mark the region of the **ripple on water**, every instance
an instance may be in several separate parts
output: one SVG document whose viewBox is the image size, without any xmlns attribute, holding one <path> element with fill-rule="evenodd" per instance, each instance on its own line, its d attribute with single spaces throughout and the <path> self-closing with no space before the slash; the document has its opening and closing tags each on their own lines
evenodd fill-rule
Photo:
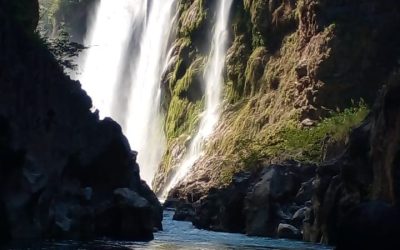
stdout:
<svg viewBox="0 0 400 250">
<path fill-rule="evenodd" d="M 12 249 L 55 249 L 67 250 L 71 249 L 90 250 L 94 249 L 117 250 L 133 249 L 142 250 L 179 250 L 183 249 L 188 250 L 253 250 L 261 249 L 287 250 L 291 249 L 296 250 L 327 250 L 332 248 L 317 244 L 312 244 L 304 242 L 279 239 L 274 239 L 263 237 L 249 237 L 242 234 L 236 234 L 201 230 L 194 228 L 190 222 L 172 221 L 173 211 L 165 211 L 163 223 L 164 230 L 155 234 L 155 239 L 150 242 L 123 242 L 102 240 L 98 240 L 84 243 L 75 241 L 47 242 L 33 246 L 9 248 Z"/>
</svg>

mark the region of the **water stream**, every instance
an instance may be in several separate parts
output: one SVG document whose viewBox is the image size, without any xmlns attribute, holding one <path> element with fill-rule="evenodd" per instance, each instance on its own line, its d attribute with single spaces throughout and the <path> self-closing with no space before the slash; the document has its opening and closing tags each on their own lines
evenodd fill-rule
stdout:
<svg viewBox="0 0 400 250">
<path fill-rule="evenodd" d="M 249 237 L 241 234 L 237 234 L 207 231 L 194 228 L 190 222 L 182 222 L 172 220 L 173 211 L 165 211 L 163 225 L 165 230 L 155 233 L 155 239 L 150 242 L 123 242 L 103 240 L 88 242 L 65 241 L 59 242 L 47 242 L 34 246 L 30 246 L 31 249 L 59 249 L 63 250 L 72 249 L 91 249 L 126 250 L 130 249 L 145 250 L 176 250 L 180 249 L 189 250 L 260 250 L 268 249 L 281 250 L 328 250 L 333 249 L 326 246 L 297 241 L 281 239 L 275 239 L 263 237 Z"/>
<path fill-rule="evenodd" d="M 119 0 L 118 5 L 112 0 L 101 0 L 94 12 L 94 17 L 84 43 L 89 49 L 81 56 L 79 64 L 81 73 L 78 77 L 83 87 L 91 97 L 93 104 L 93 108 L 98 110 L 101 118 L 108 116 L 113 116 L 112 111 L 112 104 L 116 90 L 118 81 L 125 63 L 123 59 L 129 45 L 132 36 L 134 31 L 143 25 L 143 20 L 145 19 L 146 7 L 145 1 L 139 0 Z"/>
<path fill-rule="evenodd" d="M 201 115 L 201 119 L 199 129 L 197 133 L 191 142 L 188 151 L 183 160 L 180 166 L 177 167 L 177 170 L 163 191 L 161 199 L 165 199 L 171 189 L 188 174 L 194 164 L 203 154 L 203 147 L 205 143 L 214 130 L 220 117 L 221 96 L 223 81 L 222 73 L 224 68 L 228 37 L 228 27 L 230 10 L 233 0 L 220 0 L 217 8 L 216 22 L 212 38 L 211 50 L 209 55 L 209 59 L 206 66 L 204 86 L 205 88 L 205 110 Z"/>
<path fill-rule="evenodd" d="M 161 111 L 160 94 L 160 87 L 161 77 L 167 61 L 167 53 L 174 21 L 175 5 L 175 0 L 152 1 L 148 0 L 117 0 L 101 0 L 97 9 L 95 17 L 85 43 L 89 48 L 82 61 L 82 75 L 78 77 L 83 87 L 92 98 L 94 109 L 98 109 L 101 118 L 109 116 L 116 120 L 122 127 L 130 143 L 132 149 L 138 151 L 138 162 L 141 167 L 141 176 L 147 183 L 151 183 L 158 165 L 164 152 L 165 140 L 162 125 L 163 115 Z"/>
<path fill-rule="evenodd" d="M 167 55 L 171 32 L 174 21 L 174 12 L 175 0 L 152 1 L 152 2 L 145 30 L 140 45 L 141 50 L 138 59 L 137 68 L 133 71 L 131 96 L 129 100 L 129 105 L 127 127 L 126 134 L 131 143 L 131 147 L 139 152 L 138 161 L 141 167 L 141 177 L 150 184 L 152 181 L 165 149 L 165 138 L 163 130 L 163 115 L 161 111 L 161 88 L 160 84 L 163 71 L 167 62 Z"/>
</svg>

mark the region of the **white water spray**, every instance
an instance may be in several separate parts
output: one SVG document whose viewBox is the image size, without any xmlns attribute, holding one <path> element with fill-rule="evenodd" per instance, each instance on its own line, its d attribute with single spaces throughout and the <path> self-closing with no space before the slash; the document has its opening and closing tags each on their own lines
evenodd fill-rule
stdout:
<svg viewBox="0 0 400 250">
<path fill-rule="evenodd" d="M 174 12 L 175 0 L 156 0 L 152 2 L 150 13 L 148 17 L 146 28 L 141 41 L 141 50 L 136 68 L 132 78 L 133 84 L 129 106 L 127 129 L 127 134 L 128 138 L 133 138 L 130 141 L 132 147 L 139 152 L 138 159 L 139 165 L 142 166 L 141 171 L 142 178 L 151 183 L 157 168 L 161 161 L 165 148 L 165 140 L 162 123 L 161 104 L 161 88 L 160 84 L 163 71 L 167 62 L 167 54 L 171 31 L 174 21 Z"/>
<path fill-rule="evenodd" d="M 203 145 L 214 131 L 220 117 L 221 93 L 223 81 L 222 73 L 223 73 L 225 59 L 227 47 L 228 33 L 228 23 L 230 10 L 233 0 L 220 0 L 217 15 L 217 21 L 212 40 L 211 50 L 205 73 L 205 111 L 201 114 L 202 118 L 200 124 L 198 132 L 192 141 L 190 145 L 188 153 L 184 157 L 182 164 L 178 167 L 176 172 L 164 189 L 161 198 L 165 199 L 170 189 L 177 185 L 188 173 L 197 160 L 204 154 L 203 149 Z"/>
<path fill-rule="evenodd" d="M 82 74 L 79 78 L 83 87 L 93 99 L 93 108 L 99 110 L 101 119 L 109 115 L 121 124 L 133 150 L 139 151 L 138 160 L 141 170 L 141 176 L 149 185 L 152 181 L 153 177 L 164 152 L 165 142 L 162 126 L 162 116 L 160 108 L 160 87 L 161 77 L 167 60 L 166 56 L 174 19 L 174 12 L 175 0 L 156 0 L 149 2 L 151 0 L 101 0 L 97 10 L 97 14 L 87 38 L 86 46 L 90 47 L 86 56 Z M 125 108 L 124 112 L 120 112 L 121 107 Z M 129 84 L 120 84 L 125 81 Z"/>
<path fill-rule="evenodd" d="M 132 28 L 142 23 L 145 18 L 146 12 L 146 1 L 138 0 L 118 0 L 117 2 L 112 0 L 101 0 L 97 8 L 96 16 L 85 39 L 85 46 L 89 47 L 84 59 L 82 70 L 82 74 L 79 78 L 83 87 L 91 97 L 93 102 L 93 108 L 98 109 L 101 117 L 112 116 L 111 108 L 112 108 L 113 93 L 115 93 L 117 81 L 119 79 L 123 62 L 122 58 L 125 53 L 130 41 Z"/>
</svg>

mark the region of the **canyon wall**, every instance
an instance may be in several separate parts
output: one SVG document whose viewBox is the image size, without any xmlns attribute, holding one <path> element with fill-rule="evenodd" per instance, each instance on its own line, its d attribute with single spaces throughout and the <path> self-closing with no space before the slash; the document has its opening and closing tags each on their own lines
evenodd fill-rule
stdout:
<svg viewBox="0 0 400 250">
<path fill-rule="evenodd" d="M 176 219 L 191 220 L 198 227 L 214 230 L 238 232 L 261 236 L 286 237 L 335 244 L 340 248 L 345 244 L 359 244 L 378 249 L 373 241 L 392 241 L 396 227 L 390 221 L 398 222 L 397 203 L 398 199 L 397 168 L 399 151 L 397 99 L 398 73 L 400 62 L 400 37 L 396 32 L 400 27 L 400 4 L 395 0 L 330 1 L 326 0 L 235 0 L 230 15 L 230 36 L 224 75 L 224 99 L 222 115 L 214 132 L 205 145 L 204 154 L 194 165 L 189 174 L 169 193 L 167 204 L 178 204 Z M 205 103 L 203 82 L 216 18 L 216 0 L 179 0 L 177 6 L 176 38 L 172 43 L 170 59 L 162 80 L 162 101 L 165 114 L 164 129 L 167 140 L 167 148 L 152 185 L 159 196 L 183 159 L 199 126 Z M 379 218 L 373 220 L 373 213 Z M 381 232 L 375 237 L 371 234 Z"/>
<path fill-rule="evenodd" d="M 132 151 L 118 124 L 111 119 L 99 120 L 98 114 L 90 111 L 92 105 L 91 100 L 81 88 L 80 83 L 69 78 L 38 36 L 34 31 L 39 19 L 38 2 L 34 0 L 14 1 L 0 0 L 0 7 L 0 72 L 0 209 L 1 213 L 0 226 L 0 238 L 2 242 L 10 240 L 18 241 L 54 238 L 59 239 L 91 239 L 101 237 L 134 240 L 149 240 L 153 238 L 153 231 L 161 228 L 162 213 L 160 204 L 151 189 L 140 179 L 139 168 L 136 162 L 136 152 Z"/>
<path fill-rule="evenodd" d="M 364 241 L 365 246 L 378 239 L 392 239 L 394 228 L 390 222 L 378 237 L 363 241 L 361 235 L 378 231 L 390 218 L 398 222 L 397 210 L 391 205 L 396 204 L 398 143 L 395 101 L 400 52 L 399 47 L 400 37 L 394 31 L 399 28 L 400 4 L 395 1 L 375 1 L 273 0 L 267 1 L 245 0 L 235 2 L 231 15 L 231 42 L 226 58 L 224 112 L 215 132 L 206 145 L 206 153 L 195 163 L 192 172 L 169 193 L 169 205 L 179 200 L 176 218 L 191 220 L 198 227 L 220 231 L 240 232 L 254 235 L 288 237 L 338 245 L 353 244 L 348 235 L 356 242 Z M 197 127 L 203 103 L 201 85 L 208 48 L 206 43 L 215 18 L 213 1 L 180 1 L 178 37 L 175 42 L 174 56 L 164 80 L 166 117 L 165 128 L 168 140 L 168 148 L 153 185 L 158 194 L 184 155 L 191 138 Z M 381 217 L 373 222 L 367 218 L 375 212 Z M 361 217 L 354 217 L 357 213 L 367 216 L 365 224 L 361 223 Z M 390 216 L 384 216 L 386 210 Z"/>
<path fill-rule="evenodd" d="M 192 172 L 185 180 L 185 185 L 196 182 L 195 190 L 228 183 L 236 172 L 256 168 L 259 161 L 277 163 L 287 160 L 319 163 L 323 157 L 328 158 L 340 153 L 351 127 L 360 123 L 377 96 L 377 92 L 398 65 L 399 49 L 397 45 L 400 38 L 392 32 L 398 28 L 399 6 L 396 1 L 364 1 L 360 2 L 342 1 L 333 3 L 326 1 L 296 1 L 292 0 L 256 1 L 235 1 L 231 16 L 231 42 L 226 56 L 224 112 L 216 130 L 206 147 L 207 153 L 196 163 Z M 173 59 L 164 78 L 164 100 L 166 110 L 165 129 L 168 140 L 168 148 L 153 186 L 158 193 L 169 174 L 182 158 L 192 135 L 197 128 L 204 101 L 201 83 L 208 50 L 208 42 L 215 18 L 214 1 L 182 0 L 178 7 L 179 20 L 177 30 L 178 36 L 174 44 Z M 335 124 L 335 116 L 342 116 L 345 122 Z M 324 148 L 331 149 L 324 157 Z"/>
</svg>

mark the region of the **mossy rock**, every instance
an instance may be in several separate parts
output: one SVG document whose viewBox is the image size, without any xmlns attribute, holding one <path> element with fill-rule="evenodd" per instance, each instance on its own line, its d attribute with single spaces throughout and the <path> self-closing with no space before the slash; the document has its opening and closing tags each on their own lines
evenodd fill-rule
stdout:
<svg viewBox="0 0 400 250">
<path fill-rule="evenodd" d="M 202 83 L 204 82 L 203 75 L 205 62 L 205 58 L 197 58 L 190 66 L 186 71 L 182 78 L 178 79 L 173 89 L 173 94 L 179 96 L 181 99 L 184 98 L 188 99 L 189 102 L 196 102 L 202 99 L 203 94 Z M 181 63 L 177 63 L 177 67 L 179 70 Z"/>
<path fill-rule="evenodd" d="M 270 56 L 266 48 L 264 47 L 259 47 L 254 50 L 249 59 L 247 63 L 247 66 L 245 72 L 246 77 L 245 80 L 244 93 L 248 94 L 253 95 L 255 92 L 260 86 L 261 85 L 260 80 L 262 80 L 262 78 L 265 68 Z"/>
<path fill-rule="evenodd" d="M 245 82 L 245 73 L 247 61 L 250 55 L 251 51 L 248 45 L 249 40 L 243 35 L 241 35 L 236 37 L 231 47 L 228 49 L 226 59 L 226 71 L 227 79 L 228 83 L 226 87 L 226 98 L 229 103 L 233 103 L 237 101 L 243 97 L 243 93 Z"/>
<path fill-rule="evenodd" d="M 166 129 L 166 133 L 168 140 L 178 137 L 184 134 L 188 136 L 196 129 L 199 121 L 199 114 L 202 112 L 204 104 L 203 99 L 198 101 L 195 103 L 190 102 L 188 99 L 184 98 L 182 99 L 177 96 L 173 96 L 167 113 L 165 125 Z"/>
<path fill-rule="evenodd" d="M 202 24 L 206 18 L 206 14 L 207 14 L 204 9 L 204 1 L 202 0 L 196 0 L 191 3 L 192 4 L 184 3 L 182 7 L 184 10 L 180 17 L 180 22 L 181 26 L 179 31 L 181 35 L 186 36 L 191 36 L 195 30 L 199 29 Z"/>
</svg>

